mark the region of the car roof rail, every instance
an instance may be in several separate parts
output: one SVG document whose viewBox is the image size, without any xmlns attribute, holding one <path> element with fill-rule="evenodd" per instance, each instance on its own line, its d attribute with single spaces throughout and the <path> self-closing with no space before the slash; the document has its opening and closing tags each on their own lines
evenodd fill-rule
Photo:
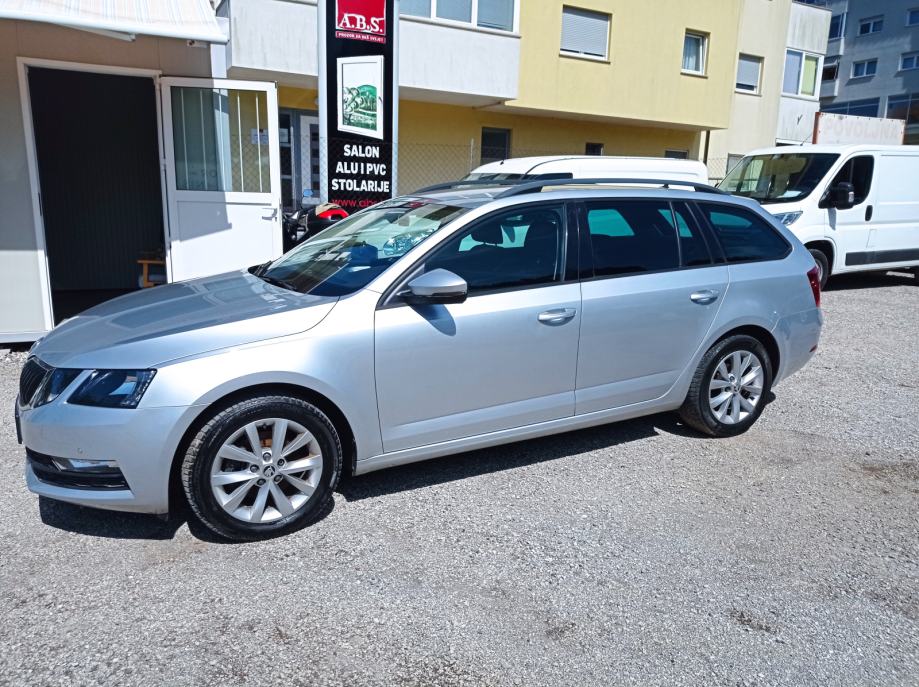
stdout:
<svg viewBox="0 0 919 687">
<path fill-rule="evenodd" d="M 469 180 L 458 180 L 440 183 L 420 188 L 412 193 L 415 194 L 447 190 L 469 186 L 498 186 L 500 187 L 512 185 L 520 182 L 520 180 L 473 179 Z"/>
<path fill-rule="evenodd" d="M 676 179 L 630 178 L 618 178 L 555 179 L 524 180 L 513 185 L 509 188 L 496 195 L 496 198 L 506 198 L 533 192 L 538 192 L 546 187 L 587 185 L 621 185 L 644 184 L 658 185 L 667 188 L 674 186 L 688 187 L 697 192 L 711 193 L 721 195 L 730 195 L 729 193 L 708 184 L 686 180 Z"/>
</svg>

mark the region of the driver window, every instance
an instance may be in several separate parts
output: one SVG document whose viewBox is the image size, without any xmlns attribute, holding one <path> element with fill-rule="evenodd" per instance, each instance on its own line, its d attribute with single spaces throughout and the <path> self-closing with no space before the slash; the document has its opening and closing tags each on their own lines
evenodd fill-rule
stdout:
<svg viewBox="0 0 919 687">
<path fill-rule="evenodd" d="M 552 283 L 560 280 L 562 272 L 562 248 L 564 244 L 564 206 L 543 207 L 501 213 L 481 221 L 449 241 L 425 262 L 425 271 L 443 268 L 460 276 L 467 282 L 470 294 L 509 288 L 520 288 Z"/>
<path fill-rule="evenodd" d="M 831 184 L 831 188 L 842 182 L 848 182 L 853 184 L 855 193 L 855 205 L 862 203 L 867 197 L 870 191 L 874 165 L 874 157 L 870 156 L 857 156 L 847 161 L 836 175 Z"/>
</svg>

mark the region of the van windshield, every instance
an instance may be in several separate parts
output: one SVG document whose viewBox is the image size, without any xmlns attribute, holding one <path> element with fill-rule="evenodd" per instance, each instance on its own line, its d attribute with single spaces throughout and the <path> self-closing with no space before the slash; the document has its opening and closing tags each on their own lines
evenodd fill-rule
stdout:
<svg viewBox="0 0 919 687">
<path fill-rule="evenodd" d="M 718 187 L 733 194 L 753 198 L 763 203 L 788 202 L 803 199 L 813 191 L 840 156 L 830 153 L 783 153 L 745 157 L 727 174 Z"/>
<path fill-rule="evenodd" d="M 403 198 L 384 202 L 344 219 L 309 239 L 275 261 L 255 270 L 254 274 L 268 282 L 304 293 L 328 296 L 343 296 L 363 288 L 416 245 L 466 212 L 467 208 L 434 203 L 420 199 Z"/>
</svg>

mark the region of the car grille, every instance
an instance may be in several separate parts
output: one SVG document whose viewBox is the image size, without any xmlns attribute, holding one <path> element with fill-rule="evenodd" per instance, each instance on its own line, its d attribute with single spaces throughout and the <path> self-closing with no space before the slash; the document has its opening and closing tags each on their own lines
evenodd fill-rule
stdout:
<svg viewBox="0 0 919 687">
<path fill-rule="evenodd" d="M 19 400 L 21 405 L 28 406 L 31 402 L 45 377 L 51 370 L 34 357 L 30 357 L 26 362 L 21 372 L 19 388 Z"/>
</svg>

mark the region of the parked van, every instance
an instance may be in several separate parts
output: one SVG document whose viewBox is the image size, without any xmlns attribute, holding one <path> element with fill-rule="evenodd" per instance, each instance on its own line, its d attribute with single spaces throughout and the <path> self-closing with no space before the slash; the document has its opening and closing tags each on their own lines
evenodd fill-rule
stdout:
<svg viewBox="0 0 919 687">
<path fill-rule="evenodd" d="M 637 178 L 660 179 L 683 179 L 696 182 L 708 183 L 707 167 L 701 161 L 684 159 L 645 157 L 581 156 L 545 156 L 514 158 L 488 163 L 473 170 L 465 179 L 472 180 L 486 179 L 500 181 L 511 181 L 532 178 Z"/>
<path fill-rule="evenodd" d="M 719 185 L 722 190 L 755 199 L 787 226 L 809 249 L 819 268 L 822 287 L 830 275 L 849 272 L 912 267 L 919 277 L 919 146 L 839 145 L 806 145 L 757 150 L 744 157 L 727 175 Z"/>
</svg>

